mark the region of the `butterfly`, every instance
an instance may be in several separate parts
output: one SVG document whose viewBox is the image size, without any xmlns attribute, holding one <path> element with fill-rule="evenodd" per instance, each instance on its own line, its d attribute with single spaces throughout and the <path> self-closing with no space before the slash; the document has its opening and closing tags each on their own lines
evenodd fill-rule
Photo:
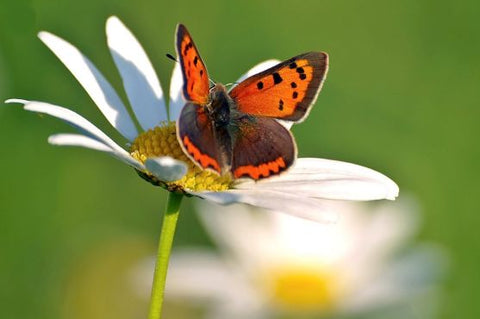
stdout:
<svg viewBox="0 0 480 319">
<path fill-rule="evenodd" d="M 210 80 L 205 65 L 191 36 L 184 25 L 178 24 L 176 32 L 176 49 L 183 76 L 183 94 L 187 102 L 182 109 L 177 124 L 177 138 L 183 150 L 193 162 L 203 169 L 208 169 L 220 174 L 231 174 L 235 179 L 246 178 L 257 180 L 279 174 L 289 168 L 295 162 L 297 151 L 295 141 L 290 131 L 276 120 L 300 122 L 306 118 L 320 91 L 328 69 L 328 54 L 321 52 L 309 52 L 291 58 L 246 79 L 228 91 L 224 85 L 217 83 L 210 87 Z"/>
</svg>

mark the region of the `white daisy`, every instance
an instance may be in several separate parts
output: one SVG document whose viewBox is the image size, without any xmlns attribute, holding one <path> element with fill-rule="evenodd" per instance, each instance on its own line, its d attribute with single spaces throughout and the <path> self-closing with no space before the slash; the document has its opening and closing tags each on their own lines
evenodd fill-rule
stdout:
<svg viewBox="0 0 480 319">
<path fill-rule="evenodd" d="M 270 318 L 278 315 L 295 318 L 304 317 L 363 315 L 369 318 L 387 318 L 386 311 L 402 314 L 394 318 L 429 318 L 434 308 L 435 286 L 443 273 L 445 262 L 443 253 L 436 246 L 424 244 L 405 249 L 406 244 L 417 231 L 417 216 L 413 206 L 401 201 L 396 203 L 378 205 L 374 208 L 357 203 L 337 202 L 334 207 L 341 213 L 342 219 L 336 224 L 326 224 L 314 223 L 284 214 L 266 214 L 238 205 L 223 209 L 203 202 L 198 213 L 219 249 L 219 254 L 205 248 L 178 250 L 172 254 L 166 292 L 167 300 L 189 302 L 208 309 L 207 318 L 221 319 L 226 318 Z M 151 264 L 144 264 L 143 273 L 151 273 Z"/>
<path fill-rule="evenodd" d="M 181 89 L 183 81 L 178 63 L 174 68 L 170 88 L 170 101 L 168 111 L 158 78 L 145 52 L 137 40 L 117 17 L 109 17 L 106 26 L 108 46 L 121 77 L 128 99 L 142 132 L 138 130 L 124 103 L 108 81 L 89 59 L 68 42 L 48 32 L 40 32 L 39 37 L 74 75 L 113 127 L 128 140 L 129 147 L 122 147 L 82 116 L 66 108 L 48 103 L 11 98 L 7 103 L 22 103 L 26 110 L 50 115 L 65 121 L 79 130 L 80 134 L 64 133 L 50 136 L 48 142 L 54 145 L 80 146 L 108 153 L 135 169 L 141 176 L 154 184 L 162 186 L 171 191 L 190 194 L 222 204 L 239 202 L 274 210 L 280 210 L 301 216 L 323 221 L 332 219 L 321 199 L 362 200 L 393 199 L 398 195 L 398 187 L 391 179 L 373 170 L 353 164 L 319 158 L 299 158 L 287 173 L 258 182 L 241 180 L 234 181 L 227 176 L 220 177 L 211 172 L 202 170 L 193 164 L 181 150 L 175 135 L 175 122 L 184 103 Z M 279 62 L 272 60 L 257 65 L 244 76 L 257 73 Z"/>
</svg>

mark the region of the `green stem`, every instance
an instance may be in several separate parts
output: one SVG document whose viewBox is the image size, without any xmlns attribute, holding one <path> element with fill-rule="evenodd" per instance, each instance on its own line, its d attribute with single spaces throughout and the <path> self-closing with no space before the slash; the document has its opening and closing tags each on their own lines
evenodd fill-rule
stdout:
<svg viewBox="0 0 480 319">
<path fill-rule="evenodd" d="M 163 219 L 162 228 L 160 236 L 158 251 L 152 287 L 150 309 L 148 319 L 160 319 L 162 309 L 165 285 L 170 254 L 178 218 L 181 201 L 183 197 L 183 194 L 178 194 L 173 192 L 169 192 L 165 213 Z"/>
</svg>

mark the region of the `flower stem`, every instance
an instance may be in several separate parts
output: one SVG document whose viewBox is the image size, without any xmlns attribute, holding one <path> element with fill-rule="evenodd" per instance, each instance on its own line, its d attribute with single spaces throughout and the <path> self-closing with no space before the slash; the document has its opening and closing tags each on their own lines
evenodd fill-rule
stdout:
<svg viewBox="0 0 480 319">
<path fill-rule="evenodd" d="M 178 194 L 173 192 L 169 192 L 165 213 L 163 219 L 162 227 L 160 237 L 157 257 L 153 281 L 149 314 L 148 319 L 160 319 L 164 296 L 164 292 L 167 272 L 170 255 L 177 222 L 178 218 L 181 201 L 183 197 L 183 194 Z"/>
</svg>

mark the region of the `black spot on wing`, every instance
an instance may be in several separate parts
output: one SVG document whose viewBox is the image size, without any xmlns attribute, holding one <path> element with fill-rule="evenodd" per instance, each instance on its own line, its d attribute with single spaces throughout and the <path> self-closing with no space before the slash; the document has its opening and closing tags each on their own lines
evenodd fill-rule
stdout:
<svg viewBox="0 0 480 319">
<path fill-rule="evenodd" d="M 282 99 L 279 100 L 279 105 L 278 109 L 281 111 L 282 111 L 284 107 L 284 103 Z"/>
<path fill-rule="evenodd" d="M 297 64 L 295 62 L 291 62 L 293 63 L 289 64 L 289 68 L 292 69 L 297 68 Z"/>
<path fill-rule="evenodd" d="M 306 75 L 305 73 L 301 73 L 300 72 L 299 77 L 301 80 L 305 80 L 307 76 Z"/>
<path fill-rule="evenodd" d="M 293 88 L 297 88 L 297 84 L 295 82 L 291 82 L 291 87 Z"/>
<path fill-rule="evenodd" d="M 257 83 L 257 87 L 259 90 L 263 89 L 264 85 L 262 81 L 261 81 Z"/>
<path fill-rule="evenodd" d="M 276 72 L 272 74 L 274 83 L 275 85 L 281 83 L 283 80 L 280 75 L 280 74 Z"/>
<path fill-rule="evenodd" d="M 292 98 L 295 99 L 298 97 L 298 92 L 296 91 L 294 91 L 292 95 Z"/>
<path fill-rule="evenodd" d="M 193 43 L 191 42 L 189 42 L 184 48 L 183 55 L 186 56 L 189 50 L 193 47 Z"/>
</svg>

